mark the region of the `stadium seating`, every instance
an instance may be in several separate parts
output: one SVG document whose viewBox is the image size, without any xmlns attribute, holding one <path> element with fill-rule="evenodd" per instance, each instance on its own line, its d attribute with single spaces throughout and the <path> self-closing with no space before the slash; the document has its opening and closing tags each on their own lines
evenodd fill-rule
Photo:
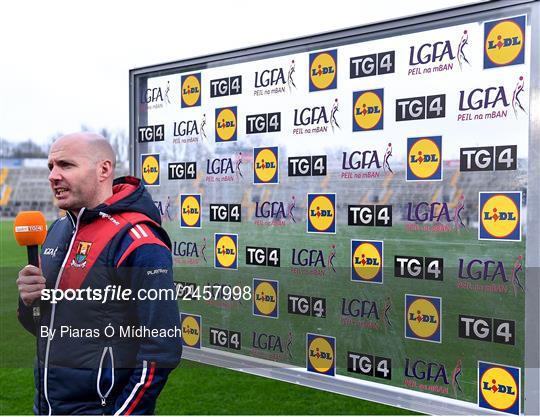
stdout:
<svg viewBox="0 0 540 417">
<path fill-rule="evenodd" d="M 55 207 L 48 179 L 49 172 L 47 168 L 27 167 L 8 168 L 4 167 L 0 173 L 0 183 L 1 187 L 0 202 L 0 214 L 3 219 L 9 218 L 13 218 L 21 211 L 34 210 L 38 210 L 43 212 L 47 220 L 53 220 L 57 218 L 59 214 L 59 210 Z M 117 171 L 117 176 L 127 175 L 126 170 Z"/>
<path fill-rule="evenodd" d="M 225 188 L 217 185 L 213 187 L 205 183 L 205 172 L 201 170 L 197 174 L 197 180 L 187 186 L 190 192 L 211 193 L 213 200 L 221 202 L 240 202 L 248 209 L 244 214 L 250 218 L 255 208 L 255 201 L 278 199 L 290 202 L 293 194 L 296 198 L 298 208 L 305 206 L 305 193 L 332 192 L 337 193 L 338 210 L 345 214 L 348 204 L 392 204 L 394 208 L 394 217 L 397 222 L 404 219 L 408 202 L 436 201 L 448 203 L 449 209 L 453 209 L 461 195 L 465 195 L 466 223 L 474 221 L 478 205 L 478 196 L 475 190 L 496 191 L 527 191 L 520 186 L 527 167 L 519 160 L 516 175 L 512 176 L 495 175 L 490 172 L 477 172 L 474 176 L 459 171 L 459 161 L 452 161 L 444 167 L 443 182 L 405 182 L 404 166 L 394 168 L 394 174 L 373 179 L 342 180 L 340 166 L 329 164 L 327 177 L 306 177 L 293 181 L 283 182 L 279 189 L 271 187 L 259 187 L 255 189 L 240 187 Z M 59 213 L 54 205 L 49 185 L 47 168 L 26 167 L 4 168 L 0 172 L 0 215 L 4 218 L 13 218 L 21 210 L 42 210 L 49 221 L 55 219 Z M 156 199 L 178 196 L 181 191 L 176 183 L 150 190 Z M 251 178 L 250 163 L 247 159 L 242 169 L 244 177 L 243 182 L 248 182 Z M 128 175 L 127 168 L 117 170 L 117 176 Z M 346 222 L 346 216 L 338 216 L 338 223 Z M 205 218 L 208 210 L 203 210 Z M 249 155 L 249 149 L 244 154 Z"/>
</svg>

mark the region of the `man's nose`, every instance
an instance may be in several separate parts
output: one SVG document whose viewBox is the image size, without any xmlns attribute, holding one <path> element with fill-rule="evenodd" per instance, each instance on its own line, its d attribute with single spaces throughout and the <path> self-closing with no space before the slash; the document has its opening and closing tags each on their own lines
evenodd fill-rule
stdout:
<svg viewBox="0 0 540 417">
<path fill-rule="evenodd" d="M 56 167 L 53 167 L 50 172 L 48 179 L 50 182 L 54 182 L 60 180 L 61 178 L 59 171 Z"/>
</svg>

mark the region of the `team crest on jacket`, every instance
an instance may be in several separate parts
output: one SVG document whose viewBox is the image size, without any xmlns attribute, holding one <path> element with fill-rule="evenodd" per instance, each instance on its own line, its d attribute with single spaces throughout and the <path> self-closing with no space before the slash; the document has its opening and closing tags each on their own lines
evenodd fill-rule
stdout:
<svg viewBox="0 0 540 417">
<path fill-rule="evenodd" d="M 92 244 L 91 242 L 79 242 L 75 256 L 70 266 L 84 268 L 86 265 L 86 260 Z"/>
</svg>

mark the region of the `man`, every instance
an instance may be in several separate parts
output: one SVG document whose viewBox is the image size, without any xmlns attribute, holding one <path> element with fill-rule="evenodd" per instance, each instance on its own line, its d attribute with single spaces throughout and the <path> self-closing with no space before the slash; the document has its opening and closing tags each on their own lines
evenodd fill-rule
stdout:
<svg viewBox="0 0 540 417">
<path fill-rule="evenodd" d="M 50 185 L 58 207 L 66 211 L 66 215 L 51 224 L 40 258 L 40 268 L 28 265 L 19 272 L 17 283 L 20 294 L 18 316 L 23 326 L 38 338 L 38 362 L 36 368 L 36 392 L 34 412 L 38 414 L 152 414 L 156 399 L 164 385 L 171 370 L 179 363 L 181 352 L 180 328 L 177 302 L 173 296 L 172 263 L 169 238 L 160 225 L 161 217 L 150 195 L 135 177 L 125 177 L 114 180 L 115 155 L 107 141 L 97 134 L 76 133 L 59 138 L 51 147 L 48 160 Z M 64 291 L 67 297 L 70 292 L 87 290 L 86 295 L 79 298 L 62 299 L 54 303 L 42 295 L 52 289 Z M 150 302 L 150 291 L 168 290 L 170 296 Z M 32 307 L 41 298 L 41 317 L 33 323 Z M 113 296 L 113 289 L 132 291 L 129 297 Z M 154 333 L 163 328 L 169 332 Z"/>
</svg>

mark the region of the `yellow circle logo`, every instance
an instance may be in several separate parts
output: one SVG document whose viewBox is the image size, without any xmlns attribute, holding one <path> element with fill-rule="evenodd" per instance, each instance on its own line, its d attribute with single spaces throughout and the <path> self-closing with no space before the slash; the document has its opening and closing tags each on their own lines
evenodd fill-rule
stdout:
<svg viewBox="0 0 540 417">
<path fill-rule="evenodd" d="M 431 138 L 423 138 L 414 141 L 409 148 L 408 159 L 408 167 L 412 175 L 409 179 L 440 179 L 441 155 L 440 145 L 436 143 L 436 141 Z"/>
<path fill-rule="evenodd" d="M 496 238 L 504 238 L 509 236 L 515 231 L 519 224 L 519 211 L 514 201 L 508 196 L 501 194 L 497 194 L 487 199 L 487 200 L 482 207 L 482 214 L 481 221 L 483 227 L 488 234 Z"/>
<path fill-rule="evenodd" d="M 218 136 L 221 141 L 228 141 L 236 138 L 236 130 L 237 122 L 236 115 L 232 109 L 228 108 L 224 108 L 219 111 L 216 116 L 216 132 Z"/>
<path fill-rule="evenodd" d="M 182 339 L 184 343 L 189 346 L 194 347 L 198 346 L 200 339 L 200 328 L 199 324 L 194 316 L 185 316 L 182 322 L 181 329 L 182 327 Z"/>
<path fill-rule="evenodd" d="M 278 170 L 278 163 L 277 156 L 274 150 L 267 148 L 258 151 L 256 155 L 254 165 L 256 178 L 255 179 L 256 183 L 260 182 L 265 183 L 274 182 L 275 177 Z"/>
<path fill-rule="evenodd" d="M 194 106 L 200 103 L 201 90 L 201 86 L 200 81 L 198 77 L 194 75 L 189 75 L 183 79 L 182 86 L 181 97 L 183 102 L 185 106 L 189 107 Z"/>
<path fill-rule="evenodd" d="M 277 310 L 277 294 L 275 288 L 270 282 L 264 281 L 259 282 L 254 291 L 254 300 L 256 311 L 259 315 L 270 316 L 276 316 Z"/>
<path fill-rule="evenodd" d="M 183 197 L 181 206 L 181 210 L 182 226 L 189 227 L 198 227 L 200 219 L 201 213 L 201 209 L 199 201 L 197 196 L 190 196 L 192 195 Z"/>
<path fill-rule="evenodd" d="M 328 340 L 322 337 L 314 337 L 311 341 L 308 347 L 308 354 L 309 362 L 316 372 L 322 373 L 326 373 L 332 369 L 334 364 L 334 354 L 332 345 L 330 344 Z"/>
<path fill-rule="evenodd" d="M 383 104 L 380 96 L 372 91 L 366 91 L 359 94 L 354 103 L 354 120 L 357 126 L 362 130 L 370 130 L 378 126 L 379 122 L 382 120 L 383 112 Z"/>
<path fill-rule="evenodd" d="M 328 196 L 324 195 L 319 195 L 311 199 L 308 208 L 308 216 L 309 224 L 308 231 L 323 232 L 334 232 L 335 209 L 334 204 Z M 312 228 L 315 230 L 310 230 Z"/>
<path fill-rule="evenodd" d="M 232 237 L 227 235 L 222 235 L 216 242 L 215 251 L 217 260 L 222 267 L 227 268 L 231 267 L 235 264 L 237 256 L 237 249 L 236 244 Z"/>
<path fill-rule="evenodd" d="M 438 332 L 440 324 L 440 318 L 438 310 L 432 302 L 424 298 L 418 298 L 411 303 L 407 311 L 408 326 L 414 334 L 416 336 L 423 339 L 428 339 L 435 335 Z"/>
<path fill-rule="evenodd" d="M 489 32 L 486 38 L 485 45 L 485 51 L 488 59 L 495 65 L 507 65 L 511 63 L 519 56 L 522 51 L 524 43 L 524 34 L 522 28 L 513 20 L 505 20 L 495 25 Z"/>
<path fill-rule="evenodd" d="M 354 270 L 359 277 L 364 280 L 371 281 L 379 277 L 382 266 L 382 262 L 381 255 L 377 247 L 373 243 L 367 242 L 362 242 L 355 250 L 353 254 L 353 259 L 352 261 Z"/>
<path fill-rule="evenodd" d="M 511 375 L 505 368 L 494 366 L 487 369 L 481 376 L 481 391 L 483 399 L 492 407 L 495 409 L 503 411 L 513 407 L 518 398 L 518 385 L 513 375 Z"/>
<path fill-rule="evenodd" d="M 159 155 L 143 155 L 142 164 L 142 177 L 144 181 L 145 185 L 158 185 L 159 183 L 160 166 L 159 163 Z"/>
<path fill-rule="evenodd" d="M 334 58 L 329 52 L 323 52 L 315 56 L 311 63 L 310 70 L 310 78 L 312 83 L 315 88 L 320 90 L 328 88 L 333 84 L 336 77 L 336 70 L 337 66 Z"/>
</svg>

